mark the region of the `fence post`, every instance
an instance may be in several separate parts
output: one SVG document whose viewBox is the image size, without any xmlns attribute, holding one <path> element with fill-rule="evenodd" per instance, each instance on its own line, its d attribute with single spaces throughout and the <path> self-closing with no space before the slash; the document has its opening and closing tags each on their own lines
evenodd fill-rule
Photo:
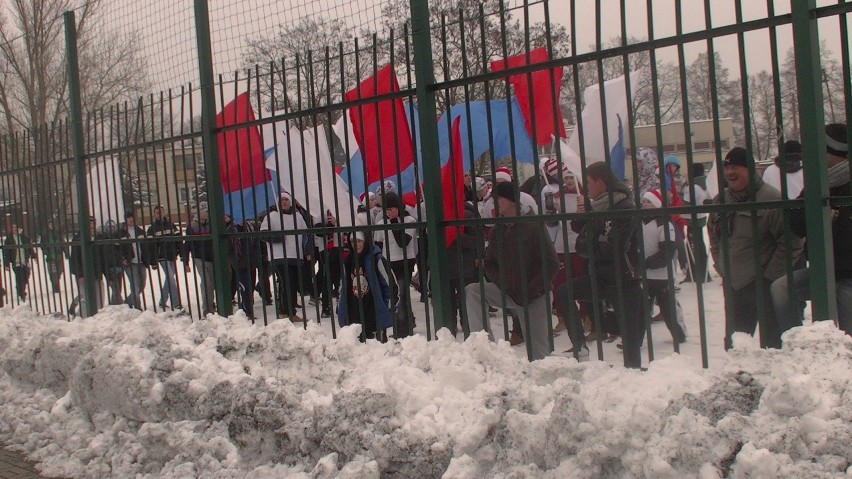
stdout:
<svg viewBox="0 0 852 479">
<path fill-rule="evenodd" d="M 813 321 L 837 319 L 833 245 L 831 230 L 830 209 L 825 201 L 828 196 L 827 164 L 824 127 L 824 111 L 817 18 L 812 14 L 816 7 L 815 0 L 791 0 L 793 33 L 802 147 L 803 157 L 815 160 L 804 163 L 805 192 L 804 196 L 807 231 L 809 271 Z"/>
<path fill-rule="evenodd" d="M 416 91 L 419 112 L 420 140 L 423 162 L 424 183 L 430 187 L 424 189 L 424 193 L 426 204 L 429 257 L 429 273 L 436 330 L 443 327 L 452 328 L 450 302 L 448 264 L 445 243 L 445 232 L 441 224 L 443 220 L 443 198 L 441 184 L 440 156 L 438 146 L 437 115 L 435 95 L 431 88 L 435 83 L 432 52 L 428 0 L 410 0 L 412 41 L 415 69 Z"/>
<path fill-rule="evenodd" d="M 227 256 L 224 217 L 224 209 L 216 131 L 216 110 L 214 77 L 209 22 L 208 0 L 194 0 L 195 21 L 199 68 L 202 115 L 201 125 L 208 200 L 208 207 L 214 256 L 213 260 L 216 296 L 217 313 L 223 316 L 231 316 L 232 310 L 230 276 L 227 272 Z"/>
<path fill-rule="evenodd" d="M 81 254 L 84 282 L 82 293 L 87 300 L 83 302 L 85 316 L 89 317 L 97 313 L 95 287 L 94 259 L 91 234 L 89 228 L 89 207 L 86 180 L 87 175 L 85 164 L 82 105 L 78 57 L 76 24 L 74 11 L 68 11 L 63 14 L 65 33 L 67 78 L 69 93 L 69 101 L 72 144 L 74 159 L 76 191 L 78 199 L 78 226 L 80 230 Z"/>
</svg>

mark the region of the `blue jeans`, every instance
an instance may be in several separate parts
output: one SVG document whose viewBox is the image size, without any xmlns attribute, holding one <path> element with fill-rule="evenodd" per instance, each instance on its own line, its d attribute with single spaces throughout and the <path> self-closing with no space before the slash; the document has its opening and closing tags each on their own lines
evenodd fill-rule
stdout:
<svg viewBox="0 0 852 479">
<path fill-rule="evenodd" d="M 159 263 L 161 269 L 165 276 L 165 280 L 162 284 L 161 289 L 161 298 L 159 304 L 162 309 L 165 309 L 167 297 L 170 301 L 172 308 L 178 308 L 182 307 L 176 280 L 175 261 L 173 260 L 160 260 Z"/>
<path fill-rule="evenodd" d="M 782 332 L 793 327 L 801 325 L 799 314 L 799 302 L 811 299 L 811 293 L 809 283 L 809 269 L 800 269 L 793 272 L 793 297 L 790 297 L 788 289 L 788 279 L 786 275 L 774 281 L 771 286 L 772 297 Z M 843 279 L 836 279 L 836 302 L 839 327 L 848 334 L 852 334 L 852 277 Z"/>
<path fill-rule="evenodd" d="M 124 301 L 129 307 L 141 310 L 143 309 L 140 297 L 146 285 L 145 265 L 138 263 L 132 263 L 125 267 L 123 267 L 128 278 L 128 286 L 129 292 Z"/>
</svg>

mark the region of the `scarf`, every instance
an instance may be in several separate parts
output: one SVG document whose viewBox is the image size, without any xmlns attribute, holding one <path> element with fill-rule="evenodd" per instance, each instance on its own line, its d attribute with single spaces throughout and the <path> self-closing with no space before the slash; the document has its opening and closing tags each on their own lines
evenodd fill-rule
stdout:
<svg viewBox="0 0 852 479">
<path fill-rule="evenodd" d="M 606 192 L 598 197 L 591 200 L 592 211 L 605 211 L 609 209 L 611 205 L 614 205 L 619 203 L 628 197 L 628 193 L 619 189 L 614 189 L 616 190 Z M 613 200 L 610 203 L 610 192 Z"/>
<path fill-rule="evenodd" d="M 750 186 L 742 191 L 737 192 L 732 190 L 729 188 L 727 189 L 730 199 L 734 202 L 743 202 L 748 201 L 753 191 L 756 195 L 756 192 L 763 186 L 764 182 L 760 176 L 756 176 L 752 178 Z"/>
<path fill-rule="evenodd" d="M 849 174 L 849 161 L 843 161 L 828 169 L 828 178 L 829 188 L 834 188 L 849 183 L 850 179 Z"/>
</svg>

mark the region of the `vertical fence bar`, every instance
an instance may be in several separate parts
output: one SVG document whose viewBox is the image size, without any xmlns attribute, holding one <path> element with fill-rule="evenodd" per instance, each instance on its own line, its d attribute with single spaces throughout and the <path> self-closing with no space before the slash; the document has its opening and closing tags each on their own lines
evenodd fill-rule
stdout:
<svg viewBox="0 0 852 479">
<path fill-rule="evenodd" d="M 438 145 L 437 115 L 434 91 L 429 88 L 435 84 L 432 53 L 428 0 L 410 0 L 412 40 L 415 69 L 416 90 L 418 103 L 422 153 L 424 160 L 424 181 L 429 187 L 425 194 L 427 217 L 427 230 L 429 234 L 429 267 L 433 288 L 433 303 L 436 330 L 442 327 L 451 327 L 452 315 L 449 300 L 449 281 L 444 229 L 441 224 L 443 220 L 442 194 Z"/>
<path fill-rule="evenodd" d="M 804 162 L 805 192 L 804 196 L 808 244 L 822 246 L 808 248 L 809 273 L 813 321 L 837 319 L 833 245 L 831 230 L 830 210 L 825 201 L 828 195 L 827 163 L 824 130 L 824 106 L 822 94 L 822 74 L 820 63 L 817 18 L 811 13 L 816 9 L 815 0 L 791 0 L 792 18 L 802 149 L 803 157 L 816 160 Z"/>
<path fill-rule="evenodd" d="M 78 218 L 78 227 L 80 228 L 81 254 L 83 266 L 84 285 L 85 309 L 86 316 L 92 316 L 96 311 L 96 303 L 94 273 L 94 258 L 91 245 L 92 240 L 89 229 L 89 208 L 86 184 L 86 178 L 82 121 L 81 88 L 80 83 L 77 44 L 77 36 L 75 16 L 73 11 L 63 13 L 64 18 L 68 84 L 74 161 L 76 177 L 76 191 L 79 205 Z"/>
<path fill-rule="evenodd" d="M 213 261 L 218 315 L 229 316 L 232 312 L 231 296 L 229 277 L 226 273 L 227 269 L 223 196 L 221 183 L 218 146 L 215 132 L 216 126 L 216 113 L 213 66 L 209 24 L 208 0 L 194 0 L 196 36 L 197 41 L 202 109 L 202 137 L 207 188 L 209 217 L 214 254 Z"/>
</svg>

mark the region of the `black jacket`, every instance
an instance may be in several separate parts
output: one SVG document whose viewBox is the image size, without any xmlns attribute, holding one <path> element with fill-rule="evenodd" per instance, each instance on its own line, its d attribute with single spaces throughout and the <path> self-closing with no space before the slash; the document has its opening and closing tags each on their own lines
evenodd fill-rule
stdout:
<svg viewBox="0 0 852 479">
<path fill-rule="evenodd" d="M 28 262 L 35 257 L 35 250 L 32 245 L 30 238 L 24 234 L 19 234 L 20 244 L 17 243 L 12 235 L 8 235 L 4 241 L 3 252 L 3 259 L 4 265 L 8 266 L 14 263 L 19 250 L 23 247 L 24 258 L 26 262 Z"/>
<path fill-rule="evenodd" d="M 574 220 L 571 225 L 573 230 L 579 234 L 576 245 L 576 252 L 591 259 L 593 253 L 599 283 L 608 284 L 615 284 L 616 278 L 620 276 L 624 280 L 638 279 L 642 275 L 638 268 L 641 263 L 639 245 L 641 241 L 638 217 L 625 217 L 627 218 L 609 219 L 597 218 L 589 220 Z M 635 210 L 631 192 L 624 186 L 619 184 L 611 190 L 626 193 L 626 197 L 609 207 L 609 210 Z M 588 243 L 587 231 L 591 233 L 591 243 Z"/>
<path fill-rule="evenodd" d="M 852 278 L 852 206 L 844 206 L 833 210 L 832 229 L 833 245 L 835 268 L 835 278 L 840 279 Z M 792 233 L 800 237 L 806 237 L 807 230 L 806 225 L 806 217 L 804 209 L 799 208 L 790 211 L 790 229 Z M 829 193 L 831 197 L 852 196 L 852 188 L 849 183 L 830 189 Z M 799 197 L 804 198 L 804 190 Z"/>
<path fill-rule="evenodd" d="M 187 239 L 183 244 L 182 256 L 185 262 L 189 260 L 190 254 L 193 258 L 205 261 L 213 261 L 213 257 L 214 251 L 210 224 L 202 225 L 196 220 L 191 223 L 186 232 Z M 193 240 L 188 239 L 193 238 Z"/>
<path fill-rule="evenodd" d="M 136 241 L 139 247 L 138 249 L 140 253 L 139 263 L 147 266 L 152 264 L 148 249 L 149 245 L 142 240 L 145 236 L 144 230 L 138 226 L 134 226 Z M 133 244 L 126 243 L 121 246 L 121 260 L 129 264 L 135 259 L 136 249 Z M 118 231 L 118 237 L 121 239 L 130 239 L 130 234 L 125 223 Z M 156 264 L 156 259 L 152 262 Z"/>
<path fill-rule="evenodd" d="M 69 269 L 71 274 L 78 277 L 83 277 L 82 248 L 79 242 L 81 241 L 81 237 L 80 233 L 76 233 L 71 241 L 78 243 L 73 245 L 72 244 L 69 262 Z M 93 259 L 94 265 L 94 272 L 95 278 L 99 278 L 105 271 L 102 254 L 98 254 L 97 248 L 95 248 L 92 253 L 94 257 Z"/>
<path fill-rule="evenodd" d="M 167 218 L 156 220 L 148 227 L 147 236 L 156 239 L 173 237 L 174 241 L 160 241 L 152 242 L 149 251 L 150 256 L 153 261 L 172 261 L 176 259 L 183 243 L 180 239 L 180 232 L 172 222 Z"/>
<path fill-rule="evenodd" d="M 449 280 L 477 280 L 477 272 L 476 259 L 481 257 L 484 251 L 484 238 L 481 226 L 469 225 L 461 228 L 455 240 L 447 249 L 447 260 L 449 268 Z M 478 216 L 472 203 L 465 201 L 464 220 L 472 219 Z"/>
</svg>

